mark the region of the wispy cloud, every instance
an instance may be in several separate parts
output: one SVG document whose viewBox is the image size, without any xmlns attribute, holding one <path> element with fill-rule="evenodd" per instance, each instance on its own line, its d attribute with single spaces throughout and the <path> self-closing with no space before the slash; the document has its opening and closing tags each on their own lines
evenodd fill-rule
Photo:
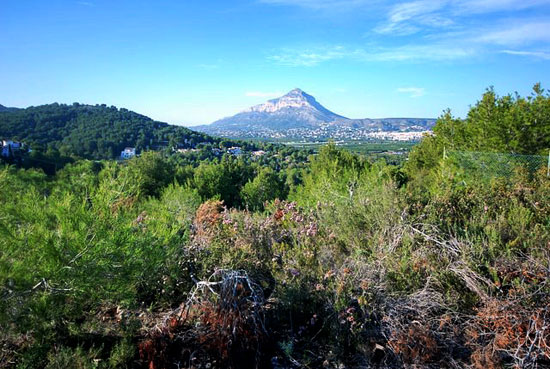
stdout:
<svg viewBox="0 0 550 369">
<path fill-rule="evenodd" d="M 370 61 L 447 61 L 466 58 L 478 54 L 479 50 L 469 46 L 463 45 L 455 45 L 443 43 L 435 43 L 433 44 L 413 44 L 392 48 L 379 50 L 365 55 L 365 60 Z"/>
<path fill-rule="evenodd" d="M 550 42 L 550 22 L 530 21 L 529 21 L 518 24 L 506 25 L 494 30 L 482 33 L 479 37 L 475 37 L 477 41 L 499 45 L 511 46 L 527 44 L 534 42 Z"/>
<path fill-rule="evenodd" d="M 549 9 L 550 0 L 415 0 L 384 2 L 377 0 L 256 0 L 266 4 L 296 6 L 316 11 L 320 10 L 355 9 L 365 6 L 383 21 L 368 25 L 370 31 L 365 34 L 363 39 L 355 42 L 346 40 L 345 46 L 329 45 L 318 47 L 305 47 L 283 48 L 271 53 L 268 59 L 277 64 L 292 67 L 315 67 L 324 63 L 339 60 L 349 60 L 359 62 L 425 62 L 458 60 L 484 56 L 490 54 L 501 53 L 502 48 L 543 49 L 550 49 L 550 21 L 545 15 Z M 532 52 L 508 54 L 527 57 L 545 58 L 546 53 Z M 546 10 L 540 14 L 535 16 L 533 10 Z M 369 40 L 368 44 L 363 43 L 365 39 Z"/>
<path fill-rule="evenodd" d="M 425 95 L 425 90 L 424 88 L 416 87 L 402 87 L 397 89 L 397 92 L 402 93 L 408 94 L 412 98 L 417 98 L 421 97 Z"/>
<path fill-rule="evenodd" d="M 421 1 L 406 2 L 398 4 L 391 8 L 387 16 L 387 21 L 383 23 L 374 29 L 375 32 L 384 34 L 405 35 L 415 33 L 426 27 L 438 27 L 447 26 L 453 24 L 452 20 L 437 12 L 445 6 L 446 1 L 432 0 L 419 0 Z"/>
<path fill-rule="evenodd" d="M 512 11 L 524 9 L 550 4 L 550 0 L 456 0 L 450 2 L 453 7 L 453 12 L 457 14 L 478 14 L 502 11 Z"/>
<path fill-rule="evenodd" d="M 260 97 L 264 98 L 277 97 L 284 95 L 284 93 L 280 92 L 271 92 L 253 91 L 249 91 L 245 93 L 245 96 L 250 97 Z"/>
<path fill-rule="evenodd" d="M 501 53 L 511 55 L 530 57 L 532 57 L 546 60 L 550 60 L 550 52 L 539 51 L 511 50 L 502 50 Z"/>
<path fill-rule="evenodd" d="M 414 0 L 416 1 L 401 2 L 391 6 L 386 15 L 386 20 L 378 24 L 372 31 L 380 34 L 403 35 L 408 35 L 422 31 L 430 32 L 435 29 L 442 29 L 451 27 L 461 29 L 465 29 L 470 20 L 481 14 L 511 12 L 535 7 L 550 4 L 550 0 L 427 0 Z M 491 23 L 495 19 L 484 17 L 484 23 Z"/>
<path fill-rule="evenodd" d="M 429 44 L 413 44 L 390 48 L 375 47 L 367 48 L 352 48 L 340 46 L 334 46 L 328 45 L 324 47 L 317 47 L 314 52 L 306 49 L 283 49 L 267 58 L 280 65 L 292 67 L 314 67 L 328 61 L 344 59 L 357 62 L 392 62 L 415 61 L 419 62 L 426 61 L 446 61 L 467 58 L 479 52 L 474 47 L 440 43 L 433 43 Z"/>
<path fill-rule="evenodd" d="M 387 7 L 390 2 L 391 13 L 399 10 L 406 13 L 415 12 L 419 15 L 446 7 L 451 13 L 458 14 L 476 14 L 500 11 L 511 11 L 525 9 L 543 5 L 550 4 L 550 0 L 425 0 L 403 1 L 369 0 L 256 0 L 260 3 L 275 5 L 300 7 L 315 10 L 322 10 L 326 9 L 335 10 L 351 10 L 360 7 L 372 7 L 374 6 Z"/>
<path fill-rule="evenodd" d="M 302 49 L 282 49 L 267 58 L 281 65 L 295 67 L 311 67 L 316 66 L 323 62 L 337 59 L 341 59 L 350 56 L 349 52 L 343 46 L 326 46 L 322 47 L 318 47 Z"/>
</svg>

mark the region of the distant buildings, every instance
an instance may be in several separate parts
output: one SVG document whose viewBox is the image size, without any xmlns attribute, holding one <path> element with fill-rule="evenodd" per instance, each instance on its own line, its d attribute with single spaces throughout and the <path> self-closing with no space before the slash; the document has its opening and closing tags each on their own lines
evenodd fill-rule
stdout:
<svg viewBox="0 0 550 369">
<path fill-rule="evenodd" d="M 20 151 L 23 145 L 21 142 L 11 141 L 13 140 L 2 140 L 1 152 L 1 156 L 6 158 L 14 156 L 14 155 Z"/>
<path fill-rule="evenodd" d="M 122 158 L 120 159 L 129 159 L 136 156 L 136 149 L 132 147 L 126 147 L 121 153 L 120 157 Z"/>
<path fill-rule="evenodd" d="M 184 148 L 180 148 L 176 150 L 176 152 L 184 154 L 186 153 L 193 152 L 198 152 L 201 150 L 197 149 L 190 149 Z"/>
<path fill-rule="evenodd" d="M 242 155 L 242 149 L 239 147 L 230 147 L 232 148 L 228 148 L 227 151 L 228 153 L 234 156 L 238 156 Z"/>
<path fill-rule="evenodd" d="M 394 132 L 392 131 L 388 132 L 381 131 L 379 132 L 373 132 L 368 134 L 367 137 L 372 138 L 385 140 L 398 141 L 413 141 L 422 139 L 424 136 L 432 134 L 432 131 L 420 131 L 404 132 L 400 131 Z"/>
</svg>

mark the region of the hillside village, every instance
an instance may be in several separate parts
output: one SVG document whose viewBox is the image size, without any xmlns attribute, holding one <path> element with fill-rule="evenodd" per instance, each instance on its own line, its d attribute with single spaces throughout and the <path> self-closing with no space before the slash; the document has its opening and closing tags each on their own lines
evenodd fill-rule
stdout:
<svg viewBox="0 0 550 369">
<path fill-rule="evenodd" d="M 221 144 L 216 146 L 209 142 L 204 141 L 195 143 L 191 140 L 186 140 L 169 148 L 169 141 L 165 141 L 153 146 L 151 151 L 159 151 L 166 150 L 170 153 L 184 155 L 208 152 L 213 157 L 221 158 L 222 156 L 227 155 L 235 157 L 239 157 L 245 155 L 255 158 L 264 156 L 267 152 L 263 150 L 255 149 L 253 146 L 247 149 L 241 146 L 233 146 L 225 147 Z M 26 161 L 28 155 L 34 151 L 29 146 L 22 142 L 9 139 L 2 139 L 0 142 L 0 158 L 9 163 L 21 163 Z M 124 148 L 115 159 L 123 161 L 138 157 L 143 152 L 134 147 L 129 146 Z M 39 160 L 48 162 L 48 158 L 41 157 Z M 38 160 L 34 157 L 32 161 Z"/>
</svg>

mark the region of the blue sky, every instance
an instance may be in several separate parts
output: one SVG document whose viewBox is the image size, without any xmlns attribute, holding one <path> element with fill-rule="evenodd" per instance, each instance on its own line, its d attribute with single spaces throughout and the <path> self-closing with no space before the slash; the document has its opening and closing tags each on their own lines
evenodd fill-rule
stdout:
<svg viewBox="0 0 550 369">
<path fill-rule="evenodd" d="M 186 125 L 204 124 L 229 115 L 298 87 L 315 96 L 320 103 L 337 113 L 351 118 L 382 117 L 437 117 L 445 108 L 451 108 L 455 115 L 463 116 L 489 85 L 502 95 L 515 91 L 526 96 L 537 81 L 550 90 L 550 0 L 436 0 L 424 1 L 332 0 L 159 0 L 155 1 L 127 0 L 2 0 L 0 15 L 0 104 L 20 107 L 55 102 L 104 103 L 130 109 L 162 121 Z"/>
</svg>

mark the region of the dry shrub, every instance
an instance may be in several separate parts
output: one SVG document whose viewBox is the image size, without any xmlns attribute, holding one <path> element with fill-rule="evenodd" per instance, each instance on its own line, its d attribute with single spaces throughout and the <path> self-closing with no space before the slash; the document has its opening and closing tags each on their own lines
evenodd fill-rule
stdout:
<svg viewBox="0 0 550 369">
<path fill-rule="evenodd" d="M 400 355 L 404 362 L 408 364 L 417 363 L 427 363 L 434 362 L 441 358 L 436 339 L 431 331 L 430 327 L 425 326 L 418 322 L 412 322 L 407 329 L 396 333 L 388 343 L 392 349 L 396 354 Z"/>
<path fill-rule="evenodd" d="M 217 270 L 207 281 L 199 281 L 191 293 L 187 303 L 165 315 L 163 321 L 147 331 L 146 337 L 139 345 L 139 355 L 144 366 L 150 369 L 191 366 L 195 360 L 218 362 L 222 367 L 249 368 L 260 367 L 260 354 L 264 351 L 262 345 L 266 337 L 263 314 L 264 297 L 262 288 L 251 279 L 245 271 Z"/>
<path fill-rule="evenodd" d="M 426 286 L 421 290 L 407 296 L 396 298 L 386 297 L 383 304 L 384 308 L 382 322 L 384 329 L 384 333 L 387 338 L 387 345 L 395 356 L 396 361 L 402 366 L 449 368 L 464 367 L 469 355 L 469 351 L 464 343 L 463 331 L 460 327 L 465 323 L 465 317 L 458 314 L 447 306 L 443 295 L 435 289 L 436 283 L 428 280 Z"/>
<path fill-rule="evenodd" d="M 223 205 L 223 201 L 219 201 L 211 200 L 201 204 L 197 210 L 195 218 L 194 223 L 197 228 L 209 228 L 216 224 L 218 224 L 221 219 L 221 214 L 224 209 Z"/>
<path fill-rule="evenodd" d="M 156 369 L 175 367 L 187 367 L 192 358 L 192 351 L 196 349 L 195 337 L 190 326 L 185 324 L 185 320 L 182 317 L 183 306 L 167 313 L 151 315 L 143 312 L 138 315 L 144 327 L 144 339 L 138 345 L 139 357 L 143 368 Z"/>
<path fill-rule="evenodd" d="M 200 205 L 196 212 L 193 224 L 194 236 L 194 240 L 200 245 L 208 245 L 214 236 L 215 237 L 218 225 L 221 224 L 222 218 L 222 213 L 224 210 L 223 201 L 210 200 Z"/>
<path fill-rule="evenodd" d="M 494 268 L 498 278 L 497 285 L 505 292 L 514 292 L 518 285 L 524 286 L 526 288 L 533 285 L 537 285 L 547 279 L 548 275 L 548 270 L 538 262 L 533 259 L 521 261 L 517 260 L 513 261 L 504 259 L 500 259 L 495 262 Z"/>
<path fill-rule="evenodd" d="M 476 350 L 472 356 L 472 363 L 477 368 L 484 368 L 499 367 L 507 363 L 519 368 L 534 368 L 550 364 L 550 310 L 549 301 L 540 302 L 535 306 L 525 306 L 522 300 L 501 301 L 496 299 L 491 299 L 478 309 L 476 316 L 470 324 L 467 332 L 469 343 Z"/>
<path fill-rule="evenodd" d="M 473 368 L 478 369 L 498 369 L 502 367 L 499 363 L 499 360 L 495 360 L 495 353 L 488 347 L 478 347 L 473 351 L 470 359 L 472 363 Z"/>
<path fill-rule="evenodd" d="M 189 298 L 188 305 L 189 312 L 196 317 L 199 323 L 196 328 L 200 344 L 212 352 L 218 352 L 223 360 L 231 361 L 243 354 L 251 355 L 260 353 L 259 347 L 266 333 L 264 325 L 263 306 L 265 302 L 262 288 L 247 275 L 246 271 L 217 270 L 207 281 L 199 282 Z"/>
</svg>

